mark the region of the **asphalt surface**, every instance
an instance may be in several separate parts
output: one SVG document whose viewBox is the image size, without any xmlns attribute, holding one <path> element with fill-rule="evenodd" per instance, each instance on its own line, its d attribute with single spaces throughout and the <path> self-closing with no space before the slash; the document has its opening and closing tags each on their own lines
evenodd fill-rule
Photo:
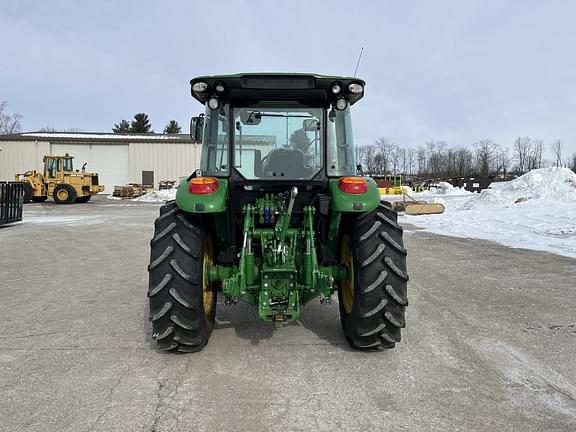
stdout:
<svg viewBox="0 0 576 432">
<path fill-rule="evenodd" d="M 154 349 L 148 317 L 147 280 L 148 244 L 159 205 L 108 201 L 101 198 L 84 205 L 60 206 L 50 203 L 26 205 L 24 222 L 0 229 L 0 431 L 409 431 L 576 431 L 576 260 L 541 252 L 506 248 L 490 242 L 443 237 L 406 227 L 405 242 L 409 251 L 409 307 L 403 341 L 394 350 L 368 353 L 350 351 L 341 333 L 337 305 L 306 305 L 301 321 L 279 328 L 259 321 L 253 307 L 218 305 L 218 324 L 205 351 L 190 355 L 163 354 Z"/>
</svg>

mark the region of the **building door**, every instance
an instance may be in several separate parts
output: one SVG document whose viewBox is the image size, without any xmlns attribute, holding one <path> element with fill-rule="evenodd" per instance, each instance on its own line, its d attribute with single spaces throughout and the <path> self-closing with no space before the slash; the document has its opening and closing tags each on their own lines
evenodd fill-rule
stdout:
<svg viewBox="0 0 576 432">
<path fill-rule="evenodd" d="M 79 171 L 86 162 L 86 172 L 95 172 L 99 174 L 99 184 L 104 185 L 105 189 L 104 193 L 111 194 L 116 186 L 125 185 L 129 183 L 129 170 L 128 145 L 120 144 L 51 144 L 52 155 L 63 155 L 66 153 L 74 157 L 74 169 Z"/>
</svg>

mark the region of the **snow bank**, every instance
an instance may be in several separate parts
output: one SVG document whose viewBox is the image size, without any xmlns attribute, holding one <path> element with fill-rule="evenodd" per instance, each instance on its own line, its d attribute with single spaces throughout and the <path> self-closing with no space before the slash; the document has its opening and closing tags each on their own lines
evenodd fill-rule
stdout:
<svg viewBox="0 0 576 432">
<path fill-rule="evenodd" d="M 516 179 L 502 184 L 495 183 L 490 189 L 483 190 L 479 196 L 472 198 L 464 207 L 469 209 L 483 207 L 509 207 L 517 205 L 530 207 L 546 205 L 541 201 L 549 201 L 548 205 L 554 202 L 576 203 L 576 174 L 567 168 L 545 168 L 531 171 Z"/>
<path fill-rule="evenodd" d="M 155 191 L 149 193 L 133 199 L 132 201 L 145 202 L 159 202 L 161 203 L 167 201 L 176 199 L 176 193 L 177 189 L 168 189 Z"/>
<path fill-rule="evenodd" d="M 448 194 L 441 197 L 446 209 L 443 215 L 401 216 L 401 221 L 412 224 L 438 234 L 469 238 L 476 238 L 494 241 L 507 246 L 546 251 L 570 257 L 576 257 L 576 174 L 565 168 L 547 168 L 532 171 L 512 181 L 496 183 L 480 194 Z"/>
<path fill-rule="evenodd" d="M 432 195 L 447 195 L 452 196 L 469 195 L 474 193 L 466 190 L 465 188 L 455 187 L 451 184 L 446 182 L 439 182 L 435 187 L 431 187 L 430 190 L 425 191 L 412 194 L 411 195 L 423 196 Z"/>
</svg>

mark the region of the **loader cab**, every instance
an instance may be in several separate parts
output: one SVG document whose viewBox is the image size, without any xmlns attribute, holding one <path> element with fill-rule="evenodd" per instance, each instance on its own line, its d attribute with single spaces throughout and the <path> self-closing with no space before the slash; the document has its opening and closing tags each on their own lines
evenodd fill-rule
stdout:
<svg viewBox="0 0 576 432">
<path fill-rule="evenodd" d="M 44 156 L 44 164 L 45 170 L 44 174 L 46 178 L 51 179 L 61 178 L 64 172 L 73 172 L 73 157 L 68 155 L 63 156 Z"/>
<path fill-rule="evenodd" d="M 313 183 L 326 182 L 329 177 L 356 176 L 355 149 L 352 134 L 350 106 L 362 98 L 364 89 L 364 81 L 354 78 L 333 77 L 299 74 L 278 75 L 272 74 L 246 74 L 229 76 L 201 77 L 191 81 L 192 95 L 206 106 L 205 116 L 193 118 L 191 122 L 191 138 L 203 142 L 201 167 L 203 175 L 221 178 L 229 178 L 247 184 L 267 182 Z"/>
</svg>

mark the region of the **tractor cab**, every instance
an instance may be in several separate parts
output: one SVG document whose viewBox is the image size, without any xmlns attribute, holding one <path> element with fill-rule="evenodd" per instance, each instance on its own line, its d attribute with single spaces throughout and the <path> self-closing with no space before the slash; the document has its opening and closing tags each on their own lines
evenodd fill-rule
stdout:
<svg viewBox="0 0 576 432">
<path fill-rule="evenodd" d="M 365 83 L 361 79 L 298 74 L 286 75 L 275 75 L 245 74 L 229 76 L 199 77 L 191 81 L 193 97 L 207 106 L 205 116 L 192 119 L 191 126 L 192 139 L 203 141 L 203 153 L 201 167 L 204 175 L 221 178 L 230 176 L 248 184 L 254 181 L 293 182 L 326 181 L 328 177 L 352 176 L 356 175 L 355 155 L 349 107 L 363 97 Z"/>
<path fill-rule="evenodd" d="M 297 187 L 299 195 L 294 205 L 291 223 L 295 226 L 300 225 L 304 216 L 304 207 L 315 199 L 325 207 L 330 206 L 330 188 L 335 188 L 337 193 L 356 188 L 369 193 L 362 196 L 362 200 L 369 196 L 370 204 L 362 203 L 358 195 L 346 204 L 353 211 L 352 206 L 356 204 L 356 211 L 362 211 L 379 200 L 377 188 L 371 179 L 358 176 L 353 138 L 350 107 L 363 98 L 365 82 L 357 78 L 301 74 L 243 74 L 239 75 L 199 77 L 191 80 L 191 93 L 196 100 L 205 105 L 205 114 L 191 119 L 191 138 L 202 143 L 201 169 L 191 176 L 203 177 L 202 182 L 210 182 L 230 198 L 227 208 L 238 222 L 246 204 L 252 203 L 266 193 L 288 195 L 291 188 Z M 178 198 L 184 209 L 192 211 L 203 208 L 207 211 L 213 206 L 211 198 L 193 192 L 189 197 L 181 193 Z M 230 227 L 231 236 L 242 232 L 241 227 Z"/>
</svg>

